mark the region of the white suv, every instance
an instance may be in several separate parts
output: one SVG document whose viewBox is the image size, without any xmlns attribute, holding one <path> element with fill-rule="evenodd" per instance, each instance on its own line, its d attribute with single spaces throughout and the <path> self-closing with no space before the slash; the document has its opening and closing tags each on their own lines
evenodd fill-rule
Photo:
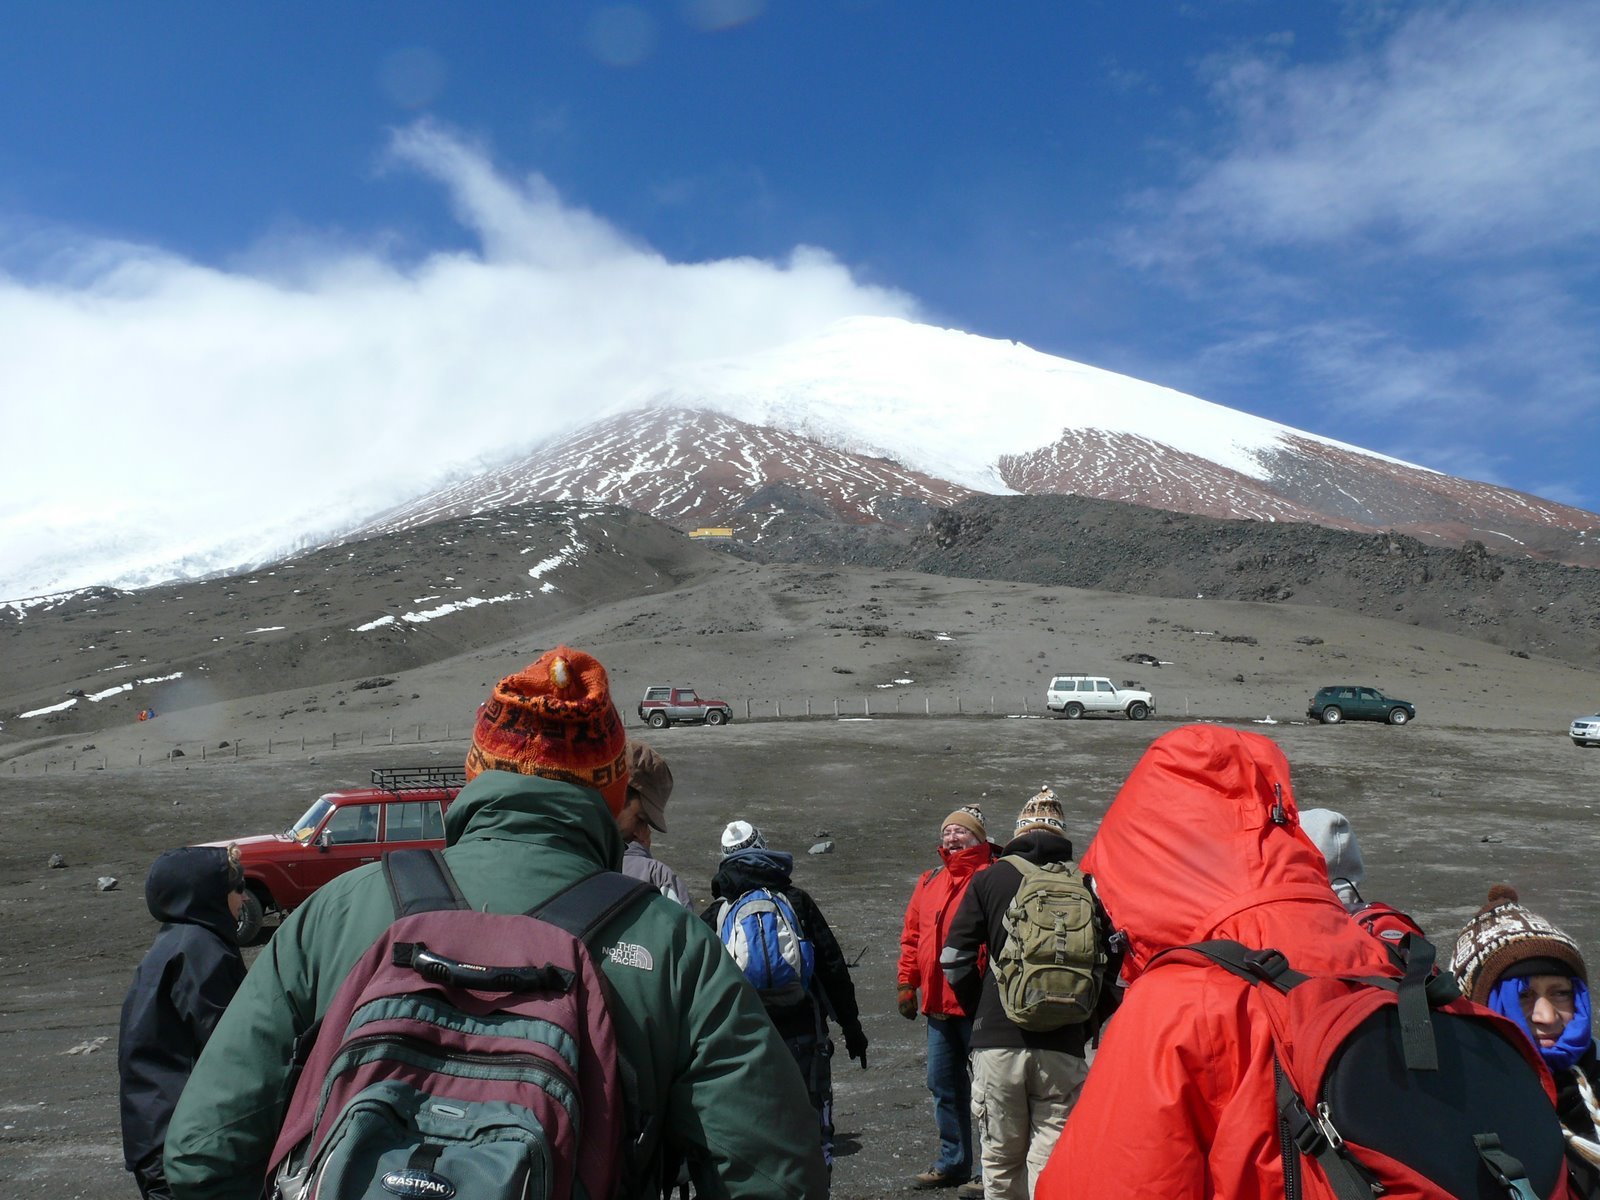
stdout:
<svg viewBox="0 0 1600 1200">
<path fill-rule="evenodd" d="M 1569 732 L 1574 745 L 1580 748 L 1587 746 L 1600 746 L 1600 712 L 1592 716 L 1575 718 L 1572 723 Z"/>
<path fill-rule="evenodd" d="M 1152 694 L 1130 685 L 1119 688 L 1107 677 L 1066 675 L 1052 678 L 1047 694 L 1047 708 L 1069 719 L 1076 719 L 1088 713 L 1125 713 L 1130 720 L 1142 720 L 1155 711 L 1156 705 Z"/>
</svg>

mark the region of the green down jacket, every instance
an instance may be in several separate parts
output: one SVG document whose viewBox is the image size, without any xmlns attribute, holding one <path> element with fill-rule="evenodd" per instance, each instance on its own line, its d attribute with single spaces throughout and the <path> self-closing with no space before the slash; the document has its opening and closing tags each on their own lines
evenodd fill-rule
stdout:
<svg viewBox="0 0 1600 1200">
<path fill-rule="evenodd" d="M 711 931 L 689 911 L 658 894 L 634 905 L 597 938 L 616 999 L 613 1015 L 622 1051 L 637 1073 L 641 1104 L 661 1117 L 665 1143 L 687 1155 L 701 1197 L 820 1198 L 828 1194 L 817 1123 L 797 1067 L 743 976 Z M 173 1116 L 166 1142 L 166 1173 L 175 1198 L 258 1197 L 286 1104 L 283 1090 L 294 1040 L 326 1010 L 347 971 L 392 921 L 391 901 L 380 866 L 374 863 L 331 881 L 281 926 L 261 953 L 206 1046 Z M 598 792 L 542 778 L 490 770 L 475 778 L 446 813 L 446 859 L 470 903 L 493 912 L 521 912 L 541 903 L 569 882 L 622 862 L 623 842 Z"/>
</svg>

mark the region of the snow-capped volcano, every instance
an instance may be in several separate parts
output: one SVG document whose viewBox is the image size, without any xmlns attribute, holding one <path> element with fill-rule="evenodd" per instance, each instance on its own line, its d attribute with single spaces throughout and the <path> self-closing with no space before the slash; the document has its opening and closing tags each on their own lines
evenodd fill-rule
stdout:
<svg viewBox="0 0 1600 1200">
<path fill-rule="evenodd" d="M 1452 544 L 1473 537 L 1496 549 L 1600 566 L 1599 516 L 1509 490 L 1456 478 L 1128 377 L 1043 354 L 1018 344 L 887 318 L 858 318 L 836 324 L 813 338 L 734 360 L 706 361 L 672 369 L 660 384 L 612 406 L 595 422 L 548 442 L 518 463 L 428 494 L 364 524 L 352 536 L 367 536 L 538 498 L 618 501 L 679 525 L 733 524 L 743 537 L 760 537 L 760 514 L 797 504 L 848 522 L 902 522 L 973 493 L 1070 493 L 1218 517 L 1312 522 L 1347 529 L 1393 529 Z"/>
</svg>

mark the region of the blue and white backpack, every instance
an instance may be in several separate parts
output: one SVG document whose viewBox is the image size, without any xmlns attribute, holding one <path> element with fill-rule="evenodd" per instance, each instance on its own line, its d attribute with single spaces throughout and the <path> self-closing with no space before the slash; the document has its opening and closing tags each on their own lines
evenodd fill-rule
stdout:
<svg viewBox="0 0 1600 1200">
<path fill-rule="evenodd" d="M 808 997 L 814 966 L 814 947 L 805 934 L 790 899 L 781 891 L 756 887 L 734 900 L 724 902 L 716 923 L 721 941 L 748 980 L 755 987 L 764 1005 L 779 1006 L 803 1003 Z"/>
</svg>

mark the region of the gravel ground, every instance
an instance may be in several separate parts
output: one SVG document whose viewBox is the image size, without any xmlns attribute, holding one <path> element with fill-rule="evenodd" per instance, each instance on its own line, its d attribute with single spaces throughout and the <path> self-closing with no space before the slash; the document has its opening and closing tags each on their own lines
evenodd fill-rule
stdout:
<svg viewBox="0 0 1600 1200">
<path fill-rule="evenodd" d="M 677 728 L 650 735 L 674 767 L 679 786 L 656 854 L 679 870 L 702 901 L 717 857 L 717 834 L 725 821 L 746 816 L 764 827 L 773 845 L 798 852 L 797 881 L 814 894 L 852 958 L 871 1048 L 868 1071 L 836 1058 L 839 1147 L 834 1193 L 840 1199 L 892 1195 L 932 1159 L 931 1106 L 922 1083 L 922 1025 L 901 1020 L 894 1009 L 894 971 L 901 914 L 915 876 L 933 862 L 937 825 L 955 803 L 979 800 L 999 830 L 1040 783 L 1050 782 L 1066 802 L 1080 851 L 1141 750 L 1172 722 L 967 718 L 739 722 L 721 729 Z M 118 1009 L 131 972 L 155 931 L 142 903 L 143 871 L 168 846 L 283 827 L 321 791 L 362 780 L 372 766 L 460 760 L 464 746 L 457 742 L 388 750 L 346 749 L 118 768 L 0 776 L 9 836 L 0 854 L 0 968 L 8 982 L 0 1029 L 0 1194 L 99 1197 L 133 1194 L 121 1167 L 116 1104 L 115 1041 Z M 1556 920 L 1588 947 L 1600 946 L 1600 903 L 1591 887 L 1600 833 L 1600 752 L 1580 754 L 1548 730 L 1445 728 L 1423 721 L 1408 727 L 1247 725 L 1279 740 L 1292 760 L 1300 803 L 1338 808 L 1352 817 L 1367 856 L 1370 894 L 1408 909 L 1446 945 L 1495 881 L 1512 880 L 1530 905 Z M 836 843 L 831 855 L 804 854 L 822 830 Z M 121 880 L 109 893 L 95 887 L 104 874 Z M 66 857 L 65 869 L 45 865 L 52 852 Z"/>
</svg>

